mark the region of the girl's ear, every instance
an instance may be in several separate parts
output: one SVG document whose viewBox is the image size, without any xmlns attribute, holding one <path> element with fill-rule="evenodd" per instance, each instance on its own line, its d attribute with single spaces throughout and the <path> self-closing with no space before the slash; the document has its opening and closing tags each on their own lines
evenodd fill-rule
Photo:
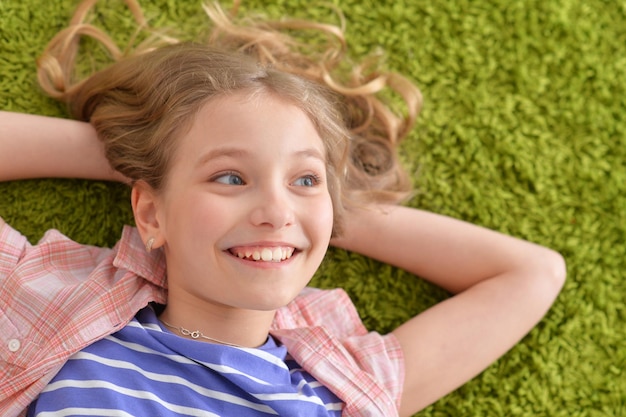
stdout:
<svg viewBox="0 0 626 417">
<path fill-rule="evenodd" d="M 159 221 L 158 210 L 158 194 L 154 191 L 150 185 L 143 181 L 137 181 L 133 186 L 131 194 L 131 201 L 135 222 L 143 241 L 146 245 L 148 250 L 160 247 L 164 244 L 162 230 L 162 226 Z M 152 242 L 148 245 L 148 243 L 152 238 Z"/>
</svg>

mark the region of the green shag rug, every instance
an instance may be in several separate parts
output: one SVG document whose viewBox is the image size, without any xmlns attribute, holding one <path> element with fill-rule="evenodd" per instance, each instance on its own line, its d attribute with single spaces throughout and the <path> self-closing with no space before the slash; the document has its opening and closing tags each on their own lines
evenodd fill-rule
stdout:
<svg viewBox="0 0 626 417">
<path fill-rule="evenodd" d="M 565 288 L 544 320 L 521 343 L 473 381 L 425 410 L 418 416 L 626 416 L 626 119 L 626 6 L 623 1 L 529 0 L 333 0 L 345 14 L 350 48 L 357 57 L 380 49 L 388 54 L 387 67 L 409 75 L 421 86 L 426 104 L 415 133 L 401 146 L 402 158 L 413 175 L 418 193 L 409 205 L 456 217 L 554 248 L 566 257 L 569 273 Z M 78 180 L 36 180 L 0 184 L 0 215 L 35 242 L 47 228 L 56 228 L 82 243 L 113 246 L 124 223 L 132 222 L 127 190 L 122 185 Z M 0 0 L 0 109 L 65 117 L 64 107 L 39 93 L 35 75 L 35 60 L 48 40 L 67 24 L 77 0 Z M 350 253 L 332 250 L 312 284 L 323 287 L 342 286 L 351 294 L 368 328 L 386 332 L 444 297 L 445 293 L 406 273 Z M 198 1 L 143 0 L 143 8 L 155 27 L 173 26 L 190 38 L 207 25 Z M 243 13 L 262 11 L 273 17 L 284 15 L 332 20 L 332 12 L 307 0 L 244 0 Z M 120 15 L 121 0 L 115 0 L 95 17 L 114 28 L 117 38 L 131 35 L 129 14 Z"/>
</svg>

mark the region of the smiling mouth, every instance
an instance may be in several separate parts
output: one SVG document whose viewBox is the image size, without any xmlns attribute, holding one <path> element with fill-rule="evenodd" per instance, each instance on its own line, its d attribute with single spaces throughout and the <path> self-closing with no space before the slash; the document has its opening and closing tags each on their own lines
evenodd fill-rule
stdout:
<svg viewBox="0 0 626 417">
<path fill-rule="evenodd" d="M 297 251 L 294 247 L 253 247 L 239 248 L 235 247 L 227 250 L 230 254 L 244 260 L 259 262 L 282 262 L 292 257 Z"/>
</svg>

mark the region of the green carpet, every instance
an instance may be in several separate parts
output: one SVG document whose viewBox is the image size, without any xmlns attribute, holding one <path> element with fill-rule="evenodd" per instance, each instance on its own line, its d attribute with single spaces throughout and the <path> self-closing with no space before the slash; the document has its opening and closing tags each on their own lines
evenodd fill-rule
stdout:
<svg viewBox="0 0 626 417">
<path fill-rule="evenodd" d="M 546 318 L 519 345 L 470 383 L 421 412 L 420 416 L 626 416 L 626 278 L 626 121 L 626 5 L 620 1 L 531 0 L 525 1 L 495 0 L 335 0 L 347 17 L 350 48 L 358 56 L 380 48 L 389 54 L 387 67 L 407 74 L 419 84 L 425 96 L 425 107 L 415 132 L 402 146 L 402 158 L 413 173 L 418 195 L 408 204 L 469 221 L 554 248 L 566 257 L 569 273 L 565 288 Z M 47 228 L 57 228 L 80 242 L 112 246 L 123 224 L 131 221 L 126 189 L 120 185 L 73 180 L 40 180 L 0 184 L 0 215 L 35 242 Z M 40 95 L 35 80 L 35 60 L 47 40 L 67 23 L 76 0 L 0 0 L 0 109 L 64 116 L 64 107 Z M 368 327 L 385 332 L 447 295 L 411 275 L 343 251 L 331 251 L 313 284 L 324 287 L 342 286 L 349 291 Z M 144 8 L 155 26 L 176 26 L 183 34 L 192 35 L 205 25 L 198 1 L 144 0 Z M 283 14 L 308 17 L 331 16 L 327 9 L 312 7 L 308 0 L 257 0 L 245 2 L 245 10 L 263 11 L 275 17 Z M 115 17 L 118 2 L 112 2 L 109 10 L 101 11 L 96 20 L 112 23 L 120 35 L 129 34 L 128 17 Z"/>
</svg>

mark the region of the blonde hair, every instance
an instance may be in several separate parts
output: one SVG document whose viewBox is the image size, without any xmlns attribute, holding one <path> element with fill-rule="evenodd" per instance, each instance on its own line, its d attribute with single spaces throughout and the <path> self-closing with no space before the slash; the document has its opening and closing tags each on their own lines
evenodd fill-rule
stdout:
<svg viewBox="0 0 626 417">
<path fill-rule="evenodd" d="M 88 13 L 99 0 L 85 0 L 79 5 L 69 26 L 51 40 L 38 62 L 39 83 L 47 94 L 67 103 L 73 117 L 90 122 L 105 145 L 106 156 L 112 167 L 134 182 L 143 180 L 156 190 L 161 190 L 180 136 L 189 128 L 198 109 L 213 98 L 236 92 L 255 94 L 265 92 L 289 101 L 306 113 L 317 129 L 327 151 L 327 174 L 335 215 L 335 234 L 340 232 L 344 209 L 352 205 L 373 202 L 397 203 L 406 197 L 411 189 L 408 177 L 396 159 L 396 146 L 412 128 L 421 106 L 421 96 L 418 88 L 401 75 L 367 70 L 372 64 L 351 65 L 352 70 L 344 75 L 346 45 L 342 29 L 336 26 L 299 20 L 272 21 L 261 19 L 234 19 L 238 3 L 229 17 L 218 4 L 203 6 L 213 24 L 208 40 L 202 43 L 187 43 L 155 33 L 125 56 L 105 32 L 86 22 Z M 84 36 L 93 37 L 108 49 L 115 63 L 78 81 L 74 77 L 79 40 Z M 318 51 L 297 40 L 290 30 L 315 31 L 326 36 L 328 42 Z M 398 112 L 377 96 L 386 88 L 398 93 L 405 103 L 405 114 Z M 139 26 L 148 28 L 141 9 L 135 0 L 125 0 Z"/>
</svg>

